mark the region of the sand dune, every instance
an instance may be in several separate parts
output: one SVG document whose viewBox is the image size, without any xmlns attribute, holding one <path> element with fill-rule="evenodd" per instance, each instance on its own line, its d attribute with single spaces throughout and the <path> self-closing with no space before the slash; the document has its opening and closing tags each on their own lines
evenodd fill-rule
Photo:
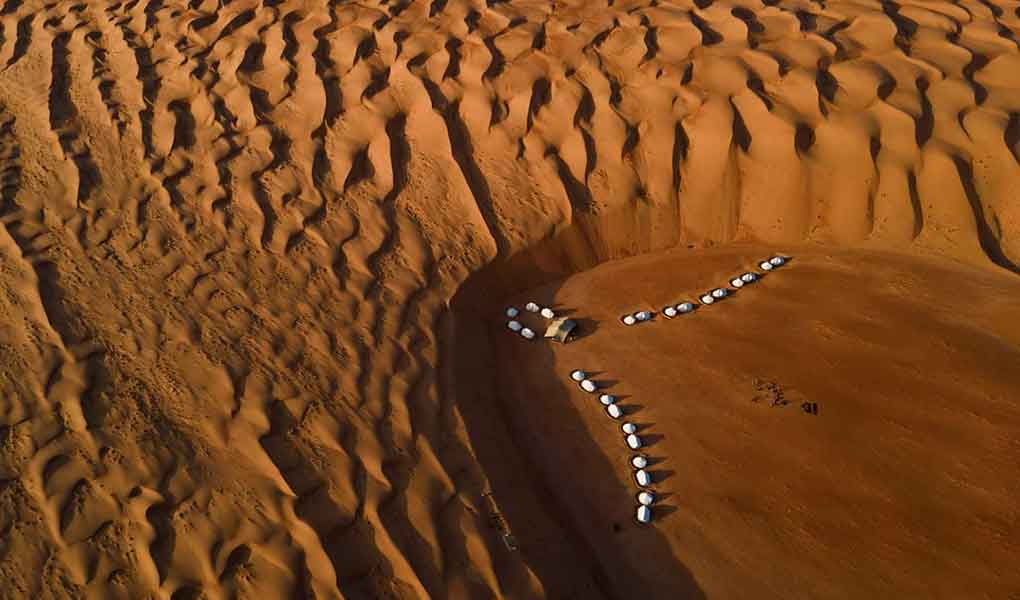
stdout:
<svg viewBox="0 0 1020 600">
<path fill-rule="evenodd" d="M 449 307 L 459 290 L 468 312 L 501 306 L 503 298 L 618 258 L 676 248 L 698 257 L 708 248 L 734 244 L 834 246 L 933 256 L 953 266 L 949 274 L 978 272 L 984 296 L 1014 295 L 1020 244 L 1020 3 L 1003 0 L 947 2 L 555 2 L 446 0 L 366 3 L 141 0 L 80 2 L 5 1 L 0 12 L 0 598 L 134 598 L 627 597 L 629 588 L 598 541 L 575 524 L 586 513 L 549 498 L 547 475 L 538 470 L 509 488 L 503 468 L 528 470 L 536 448 L 508 433 L 491 394 L 464 375 L 463 348 L 482 348 Z M 652 570 L 631 570 L 641 590 L 729 596 L 752 584 L 742 552 L 769 546 L 719 538 L 729 527 L 706 533 L 705 553 L 677 555 L 680 517 L 655 532 Z M 922 592 L 865 564 L 832 572 L 806 569 L 787 590 L 795 596 L 843 597 L 835 583 L 877 578 L 848 590 Z M 997 328 L 1013 309 L 1005 300 L 988 303 L 961 337 L 1000 357 L 1015 356 L 1016 338 Z M 996 497 L 978 541 L 1017 531 Z M 1001 573 L 981 590 L 989 596 L 1018 588 Z M 957 592 L 962 582 L 946 569 L 933 594 Z M 482 362 L 472 376 L 484 383 L 497 372 Z M 501 536 L 510 527 L 523 543 L 513 551 Z M 959 377 L 983 382 L 988 371 L 962 369 Z M 1000 406 L 1002 419 L 1015 429 L 1015 410 Z M 910 308 L 935 311 L 937 296 Z"/>
<path fill-rule="evenodd" d="M 755 265 L 768 249 L 737 245 L 694 253 L 685 249 L 616 261 L 506 299 L 519 306 L 531 299 L 577 318 L 585 335 L 567 346 L 527 344 L 510 333 L 498 317 L 461 312 L 463 328 L 484 332 L 466 336 L 459 358 L 463 395 L 490 399 L 483 408 L 463 408 L 477 447 L 499 446 L 498 436 L 474 434 L 484 410 L 502 410 L 508 433 L 549 487 L 541 503 L 516 490 L 527 487 L 527 473 L 483 451 L 479 454 L 499 494 L 518 511 L 516 533 L 524 552 L 542 553 L 540 534 L 524 515 L 554 504 L 565 505 L 564 520 L 595 550 L 611 590 L 626 590 L 621 597 L 720 598 L 1011 597 L 1020 581 L 1005 565 L 1018 550 L 1011 513 L 1018 492 L 1015 460 L 1020 374 L 1012 367 L 1020 358 L 1016 278 L 990 270 L 965 268 L 924 256 L 794 247 L 789 265 L 713 304 L 669 321 L 659 310 L 668 304 L 691 299 Z M 633 423 L 644 441 L 657 502 L 653 532 L 633 524 L 637 488 L 620 422 Z M 611 420 L 594 394 L 583 393 L 566 375 L 581 367 L 618 399 L 625 416 Z M 618 315 L 640 310 L 660 312 L 650 323 L 625 327 Z M 495 381 L 470 379 L 469 372 L 485 367 Z M 539 570 L 552 559 L 534 563 L 551 589 L 556 576 Z M 812 402 L 818 414 L 806 415 L 801 405 Z"/>
</svg>

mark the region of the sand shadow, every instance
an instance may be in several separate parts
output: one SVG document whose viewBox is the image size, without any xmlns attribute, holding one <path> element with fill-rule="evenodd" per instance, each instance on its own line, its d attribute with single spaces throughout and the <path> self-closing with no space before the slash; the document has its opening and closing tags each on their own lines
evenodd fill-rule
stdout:
<svg viewBox="0 0 1020 600">
<path fill-rule="evenodd" d="M 579 490 L 588 488 L 571 476 L 576 464 L 583 461 L 585 471 L 612 478 L 626 468 L 626 478 L 633 480 L 633 467 L 611 463 L 597 442 L 588 436 L 575 399 L 577 383 L 555 369 L 554 346 L 540 345 L 517 372 L 499 367 L 513 362 L 514 349 L 497 337 L 489 337 L 493 301 L 503 302 L 488 292 L 477 296 L 454 299 L 451 385 L 472 446 L 524 557 L 550 597 L 576 597 L 576 590 L 585 589 L 585 598 L 629 598 L 634 597 L 705 598 L 704 593 L 689 570 L 677 560 L 669 543 L 655 526 L 641 525 L 620 515 L 601 522 L 608 530 L 593 530 L 595 523 L 583 518 L 572 506 Z M 641 562 L 605 547 L 604 536 L 640 526 Z M 587 498 L 584 502 L 605 506 L 636 506 L 635 485 L 616 487 L 601 488 L 607 497 Z M 582 408 L 606 410 L 597 400 L 598 395 L 620 384 L 616 379 L 595 379 L 602 371 L 587 373 L 598 384 L 595 405 Z M 517 397 L 542 398 L 533 411 L 520 411 Z M 651 578 L 644 566 L 651 562 L 670 566 Z M 659 434 L 641 435 L 645 446 L 652 446 L 665 437 Z M 652 507 L 656 519 L 671 513 L 665 504 Z M 673 471 L 660 469 L 655 472 L 662 480 L 672 475 Z M 550 456 L 571 456 L 577 460 L 550 460 Z M 627 409 L 640 409 L 640 405 L 629 405 Z M 598 515 L 616 514 L 611 509 Z M 656 490 L 657 498 L 667 497 Z"/>
</svg>

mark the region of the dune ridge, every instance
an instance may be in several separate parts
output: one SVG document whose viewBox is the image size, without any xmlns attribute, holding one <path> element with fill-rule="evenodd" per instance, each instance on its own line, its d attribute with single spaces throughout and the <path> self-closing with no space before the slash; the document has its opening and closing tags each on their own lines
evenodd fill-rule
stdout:
<svg viewBox="0 0 1020 600">
<path fill-rule="evenodd" d="M 696 248 L 748 240 L 923 248 L 976 266 L 1016 272 L 1020 257 L 1020 150 L 1020 4 L 1014 1 L 908 2 L 638 2 L 424 1 L 364 2 L 161 0 L 54 2 L 7 0 L 0 9 L 0 366 L 0 596 L 13 598 L 444 597 L 539 597 L 550 593 L 525 554 L 508 550 L 492 527 L 488 476 L 475 455 L 450 381 L 448 303 L 466 278 L 494 261 L 531 260 L 550 278 L 616 258 L 679 246 Z M 591 572 L 580 569 L 563 583 L 578 591 L 598 589 Z M 551 554 L 570 557 L 573 542 L 550 530 Z"/>
</svg>

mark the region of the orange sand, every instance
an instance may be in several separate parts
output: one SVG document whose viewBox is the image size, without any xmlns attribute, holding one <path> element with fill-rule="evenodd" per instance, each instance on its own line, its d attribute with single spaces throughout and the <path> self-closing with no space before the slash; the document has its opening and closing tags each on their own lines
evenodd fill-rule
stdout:
<svg viewBox="0 0 1020 600">
<path fill-rule="evenodd" d="M 1020 246 L 1020 5 L 1014 0 L 905 3 L 789 0 L 641 2 L 191 0 L 0 1 L 0 598 L 393 598 L 678 597 L 1008 596 L 1019 592 L 1009 557 L 1016 555 L 1016 286 Z M 630 389 L 660 433 L 675 511 L 646 531 L 606 529 L 630 510 L 616 447 L 591 412 L 567 413 L 560 361 L 600 346 L 587 360 L 622 365 L 655 349 L 689 354 Z M 670 250 L 665 282 L 620 270 L 607 297 L 583 302 L 598 331 L 539 366 L 547 376 L 496 401 L 504 338 L 484 336 L 507 296 L 564 278 L 562 303 L 585 271 L 613 259 Z M 608 340 L 621 299 L 656 301 L 732 268 L 711 262 L 748 245 L 805 249 L 803 261 L 687 327 L 690 337 L 666 337 L 668 326 L 633 332 L 641 350 L 619 355 Z M 821 398 L 818 418 L 749 405 L 752 377 L 774 380 L 790 397 Z M 521 433 L 499 409 L 520 396 L 557 414 L 533 413 L 537 425 L 571 424 L 552 447 Z M 577 460 L 570 472 L 534 465 L 544 455 Z M 569 496 L 573 472 L 604 487 Z M 869 313 L 847 310 L 857 294 L 877 303 Z M 775 322 L 766 307 L 787 321 L 778 339 L 763 335 Z M 775 363 L 792 345 L 815 351 Z M 516 551 L 503 543 L 506 526 L 519 539 Z"/>
<path fill-rule="evenodd" d="M 1020 575 L 1006 566 L 1020 550 L 1015 514 L 1020 478 L 1018 462 L 1020 357 L 1020 282 L 1010 275 L 920 257 L 801 248 L 789 264 L 722 301 L 684 316 L 625 327 L 617 316 L 691 299 L 755 266 L 767 249 L 738 247 L 703 252 L 675 251 L 614 262 L 507 300 L 520 306 L 530 299 L 578 316 L 581 337 L 566 346 L 528 343 L 508 331 L 499 316 L 486 318 L 494 381 L 475 383 L 490 392 L 488 411 L 499 403 L 519 444 L 574 527 L 588 543 L 619 597 L 793 598 L 880 597 L 1003 598 L 1020 589 Z M 659 498 L 650 528 L 634 523 L 636 486 L 620 423 L 633 421 L 646 441 Z M 628 413 L 617 422 L 607 417 L 598 399 L 569 380 L 569 372 L 579 368 L 597 375 Z M 545 543 L 529 516 L 513 528 L 525 551 Z M 527 481 L 521 473 L 509 472 L 506 492 L 509 502 L 518 502 L 513 481 Z M 805 415 L 800 404 L 818 403 L 818 416 Z"/>
</svg>

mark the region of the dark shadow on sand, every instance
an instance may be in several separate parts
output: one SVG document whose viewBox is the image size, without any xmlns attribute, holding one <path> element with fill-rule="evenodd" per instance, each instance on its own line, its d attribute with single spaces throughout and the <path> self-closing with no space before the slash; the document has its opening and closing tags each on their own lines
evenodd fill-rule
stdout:
<svg viewBox="0 0 1020 600">
<path fill-rule="evenodd" d="M 577 384 L 555 369 L 551 342 L 535 342 L 529 364 L 548 365 L 548 369 L 529 370 L 529 377 L 542 377 L 543 392 L 536 395 L 532 410 L 523 411 L 513 391 L 523 378 L 499 367 L 504 343 L 529 343 L 499 336 L 491 321 L 500 315 L 507 295 L 528 289 L 522 286 L 503 290 L 503 294 L 479 293 L 485 286 L 471 285 L 470 279 L 453 301 L 455 358 L 453 387 L 472 445 L 490 480 L 493 492 L 527 561 L 544 586 L 548 597 L 704 599 L 705 595 L 689 570 L 675 558 L 665 537 L 653 526 L 639 525 L 631 512 L 630 520 L 615 519 L 605 524 L 610 534 L 640 527 L 642 558 L 627 557 L 623 551 L 596 545 L 599 534 L 592 531 L 593 523 L 583 521 L 568 505 L 574 501 L 564 490 L 563 477 L 571 476 L 571 456 L 581 456 L 593 474 L 603 472 L 608 479 L 626 467 L 628 479 L 634 477 L 630 467 L 611 463 L 595 441 L 582 433 L 586 427 L 570 397 Z M 559 457 L 540 453 L 537 444 L 543 419 L 573 433 Z M 636 509 L 637 485 L 617 488 L 605 498 L 585 498 L 584 502 Z M 638 561 L 653 560 L 676 564 L 654 580 L 645 580 L 636 566 Z M 604 410 L 596 397 L 620 383 L 597 372 L 587 373 L 599 386 L 590 405 L 582 409 Z M 656 489 L 657 501 L 652 510 L 655 520 L 666 518 L 678 509 L 667 501 L 671 494 Z M 662 468 L 652 471 L 653 486 L 669 478 L 675 471 Z M 652 447 L 665 436 L 651 432 L 640 434 L 646 448 Z M 589 335 L 596 328 L 573 316 L 579 322 L 580 336 Z M 628 403 L 624 414 L 635 414 L 642 406 Z M 482 282 L 499 280 L 490 267 Z M 535 531 L 538 522 L 552 531 Z M 511 279 L 520 282 L 523 274 L 516 272 Z M 665 460 L 660 457 L 650 460 L 650 466 Z M 654 429 L 654 424 L 642 423 L 642 429 Z"/>
</svg>

